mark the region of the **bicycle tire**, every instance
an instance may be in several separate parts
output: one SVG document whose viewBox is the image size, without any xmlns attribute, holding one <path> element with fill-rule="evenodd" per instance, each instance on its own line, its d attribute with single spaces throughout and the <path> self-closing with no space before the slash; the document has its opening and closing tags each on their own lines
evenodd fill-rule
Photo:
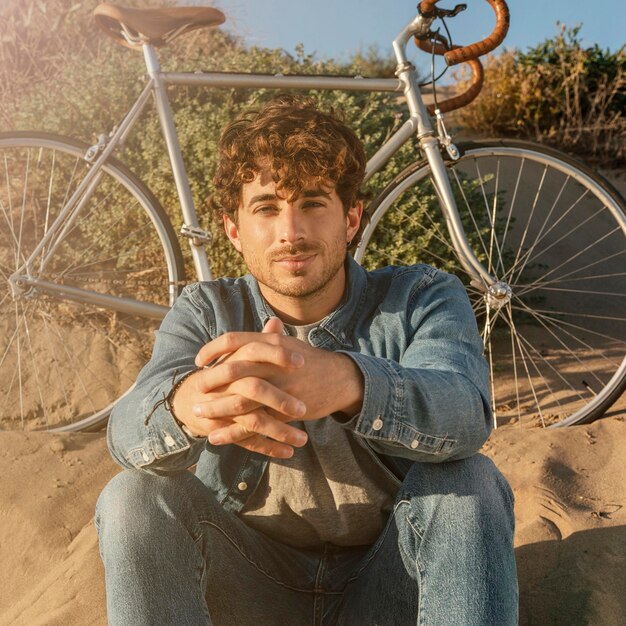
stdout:
<svg viewBox="0 0 626 626">
<path fill-rule="evenodd" d="M 472 249 L 492 276 L 509 284 L 512 290 L 510 301 L 498 310 L 485 300 L 484 289 L 471 284 L 447 235 L 445 222 L 426 160 L 416 162 L 399 174 L 374 201 L 368 212 L 371 217 L 354 258 L 369 269 L 388 264 L 428 263 L 458 275 L 466 286 L 484 342 L 491 375 L 492 406 L 496 425 L 507 423 L 556 427 L 590 422 L 600 417 L 626 390 L 626 274 L 623 257 L 626 250 L 626 203 L 610 183 L 580 162 L 556 150 L 522 140 L 487 140 L 460 144 L 461 159 L 445 162 L 463 225 Z"/>
<path fill-rule="evenodd" d="M 132 388 L 137 374 L 150 355 L 154 330 L 159 322 L 154 313 L 149 318 L 139 314 L 121 313 L 101 304 L 83 303 L 32 285 L 18 293 L 7 279 L 32 253 L 90 166 L 83 158 L 89 146 L 80 141 L 48 133 L 25 131 L 0 134 L 0 278 L 6 287 L 0 293 L 0 429 L 65 431 L 96 430 L 104 425 L 115 402 Z M 69 292 L 72 287 L 162 305 L 164 311 L 173 304 L 184 280 L 184 263 L 176 234 L 162 206 L 144 184 L 118 160 L 110 157 L 102 167 L 102 176 L 78 214 L 58 243 L 46 245 L 31 264 L 29 277 L 62 285 Z"/>
</svg>

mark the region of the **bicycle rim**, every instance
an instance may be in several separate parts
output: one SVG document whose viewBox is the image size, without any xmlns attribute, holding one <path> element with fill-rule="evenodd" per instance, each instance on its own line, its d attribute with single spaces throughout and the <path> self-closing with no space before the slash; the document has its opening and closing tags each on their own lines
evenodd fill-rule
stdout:
<svg viewBox="0 0 626 626">
<path fill-rule="evenodd" d="M 516 423 L 532 426 L 563 426 L 595 420 L 620 396 L 626 386 L 626 222 L 624 201 L 608 183 L 569 157 L 527 142 L 475 142 L 461 146 L 464 157 L 446 166 L 467 237 L 476 255 L 493 277 L 509 286 L 512 293 L 502 303 L 485 297 L 484 289 L 472 284 L 451 243 L 426 162 L 414 164 L 397 177 L 373 204 L 371 222 L 354 257 L 368 269 L 388 264 L 428 263 L 459 276 L 466 286 L 483 340 L 491 374 L 492 401 L 496 424 Z"/>
<path fill-rule="evenodd" d="M 0 279 L 5 286 L 0 291 L 0 429 L 64 431 L 94 429 L 103 425 L 115 401 L 132 387 L 139 371 L 149 357 L 158 318 L 110 310 L 105 304 L 80 303 L 62 293 L 51 293 L 31 285 L 18 289 L 8 279 L 27 261 L 89 169 L 83 158 L 87 145 L 48 134 L 15 133 L 0 135 Z M 103 166 L 100 181 L 62 237 L 53 238 L 20 274 L 61 286 L 69 292 L 73 288 L 170 307 L 183 279 L 182 256 L 172 228 L 158 202 L 133 175 L 114 159 Z"/>
</svg>

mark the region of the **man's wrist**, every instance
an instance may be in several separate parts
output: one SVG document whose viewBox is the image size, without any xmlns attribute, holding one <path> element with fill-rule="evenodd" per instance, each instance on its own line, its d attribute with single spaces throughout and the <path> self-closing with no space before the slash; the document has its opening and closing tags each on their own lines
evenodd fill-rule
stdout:
<svg viewBox="0 0 626 626">
<path fill-rule="evenodd" d="M 338 378 L 341 380 L 341 388 L 337 396 L 339 404 L 333 412 L 335 416 L 345 417 L 346 422 L 361 411 L 364 394 L 364 377 L 360 369 L 353 359 L 345 354 L 341 353 L 336 355 L 341 358 L 341 366 L 338 370 L 344 374 Z"/>
<path fill-rule="evenodd" d="M 199 438 L 200 436 L 193 433 L 189 428 L 179 417 L 174 409 L 174 400 L 177 393 L 183 384 L 190 377 L 202 369 L 203 368 L 195 368 L 184 374 L 175 382 L 167 396 L 166 405 L 165 405 L 178 426 L 180 427 L 187 436 L 194 438 Z"/>
</svg>

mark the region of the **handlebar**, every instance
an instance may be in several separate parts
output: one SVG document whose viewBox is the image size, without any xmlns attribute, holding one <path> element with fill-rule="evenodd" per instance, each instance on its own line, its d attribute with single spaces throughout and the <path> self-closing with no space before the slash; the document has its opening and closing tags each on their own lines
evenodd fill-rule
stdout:
<svg viewBox="0 0 626 626">
<path fill-rule="evenodd" d="M 468 59 L 467 63 L 471 71 L 471 82 L 469 86 L 463 93 L 438 103 L 438 109 L 443 113 L 449 112 L 467 105 L 477 97 L 482 88 L 484 80 L 484 73 L 482 64 L 479 59 Z M 430 42 L 424 42 L 416 40 L 418 47 L 426 52 L 431 53 L 432 49 Z M 446 49 L 442 44 L 435 44 L 434 54 L 443 55 Z M 435 105 L 431 104 L 427 106 L 429 114 L 433 114 L 435 110 Z"/>
<path fill-rule="evenodd" d="M 446 51 L 443 55 L 448 67 L 486 54 L 496 48 L 504 39 L 508 31 L 510 16 L 509 10 L 505 0 L 487 0 L 493 9 L 496 15 L 496 24 L 491 34 L 486 38 L 480 41 L 466 46 L 458 47 L 452 50 Z M 435 5 L 440 0 L 422 0 L 418 6 L 420 13 L 426 16 L 437 16 L 437 9 Z"/>
<path fill-rule="evenodd" d="M 504 39 L 508 31 L 510 15 L 508 7 L 505 0 L 487 0 L 496 14 L 496 24 L 491 34 L 486 38 L 478 42 L 465 46 L 454 46 L 450 49 L 441 44 L 414 37 L 415 43 L 421 50 L 438 55 L 443 55 L 447 65 L 451 66 L 465 61 L 469 65 L 471 72 L 471 83 L 466 91 L 456 96 L 438 103 L 439 110 L 443 113 L 465 106 L 475 99 L 482 89 L 484 74 L 482 65 L 478 58 L 496 48 Z M 465 8 L 464 5 L 457 6 L 454 11 L 447 11 L 439 9 L 435 6 L 439 0 L 422 0 L 418 6 L 418 10 L 423 17 L 434 18 L 440 15 L 452 15 Z M 428 110 L 431 115 L 434 111 L 435 105 L 429 105 Z"/>
</svg>

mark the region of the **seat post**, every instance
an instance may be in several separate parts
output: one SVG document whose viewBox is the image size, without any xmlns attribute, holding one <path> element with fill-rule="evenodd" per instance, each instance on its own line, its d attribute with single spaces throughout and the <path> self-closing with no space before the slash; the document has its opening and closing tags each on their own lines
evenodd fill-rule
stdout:
<svg viewBox="0 0 626 626">
<path fill-rule="evenodd" d="M 156 50 L 154 46 L 148 43 L 143 43 L 142 48 L 145 62 L 148 73 L 150 77 L 154 79 L 156 75 L 160 74 L 161 70 L 159 62 L 156 54 Z"/>
</svg>

